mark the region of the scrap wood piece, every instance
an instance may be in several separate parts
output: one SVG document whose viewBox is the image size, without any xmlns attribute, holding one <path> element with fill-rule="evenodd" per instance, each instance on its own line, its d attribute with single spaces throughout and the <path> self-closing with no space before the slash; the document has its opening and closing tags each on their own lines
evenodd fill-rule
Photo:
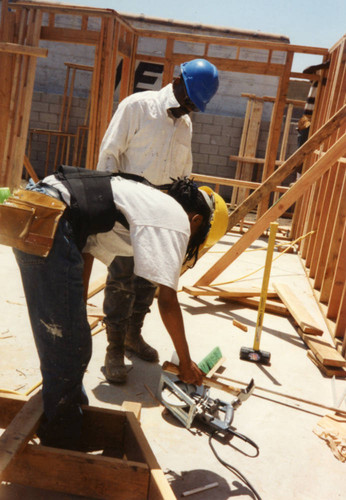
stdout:
<svg viewBox="0 0 346 500">
<path fill-rule="evenodd" d="M 246 332 L 248 331 L 248 329 L 247 325 L 244 324 L 237 320 L 233 319 L 233 325 Z"/>
<path fill-rule="evenodd" d="M 319 327 L 317 323 L 290 287 L 289 285 L 282 283 L 273 283 L 273 286 L 282 301 L 286 306 L 294 319 L 297 323 L 303 332 L 316 335 L 323 335 L 323 330 Z"/>
<path fill-rule="evenodd" d="M 0 438 L 0 479 L 5 470 L 18 454 L 23 450 L 35 431 L 43 414 L 43 406 L 41 392 L 39 392 L 28 401 L 12 420 Z"/>
<path fill-rule="evenodd" d="M 317 424 L 313 431 L 317 436 L 326 441 L 326 442 L 330 447 L 335 457 L 342 462 L 346 462 L 346 417 L 338 413 L 333 414 L 329 414 L 323 417 Z"/>
<path fill-rule="evenodd" d="M 346 378 L 346 370 L 342 367 L 336 367 L 326 366 L 322 363 L 319 360 L 314 354 L 311 350 L 307 350 L 307 355 L 312 362 L 318 367 L 323 374 L 329 377 Z"/>
<path fill-rule="evenodd" d="M 346 359 L 329 343 L 319 337 L 318 338 L 312 335 L 304 334 L 298 327 L 298 332 L 304 341 L 315 356 L 324 366 L 341 367 L 346 367 Z"/>
<path fill-rule="evenodd" d="M 87 318 L 90 328 L 91 329 L 95 328 L 98 324 L 99 323 L 99 319 L 98 317 L 88 316 Z"/>
<path fill-rule="evenodd" d="M 128 401 L 124 401 L 122 404 L 122 408 L 121 406 L 122 411 L 135 413 L 134 414 L 135 416 L 138 421 L 140 421 L 141 412 L 142 404 L 138 402 Z"/>
<path fill-rule="evenodd" d="M 92 317 L 96 317 L 99 319 L 103 319 L 105 315 L 102 308 L 88 304 L 87 305 L 87 315 Z"/>
<path fill-rule="evenodd" d="M 205 296 L 233 297 L 247 297 L 260 296 L 261 292 L 260 287 L 238 287 L 240 286 L 232 287 L 204 286 L 193 286 L 191 287 L 183 286 L 183 290 L 191 295 L 196 296 L 204 295 Z M 268 290 L 268 296 L 272 297 L 276 297 L 277 293 L 272 290 Z"/>
<path fill-rule="evenodd" d="M 107 275 L 105 275 L 97 279 L 92 283 L 90 285 L 88 288 L 88 298 L 90 298 L 95 295 L 99 292 L 105 288 L 106 281 L 107 277 Z"/>
<path fill-rule="evenodd" d="M 265 307 L 265 311 L 271 313 L 281 315 L 286 317 L 291 315 L 290 313 L 285 305 L 280 301 L 275 300 L 273 297 L 271 301 L 267 299 Z M 258 309 L 260 300 L 260 297 L 220 297 L 220 300 L 227 302 L 233 302 L 236 304 L 242 304 L 249 307 L 253 308 Z"/>
</svg>

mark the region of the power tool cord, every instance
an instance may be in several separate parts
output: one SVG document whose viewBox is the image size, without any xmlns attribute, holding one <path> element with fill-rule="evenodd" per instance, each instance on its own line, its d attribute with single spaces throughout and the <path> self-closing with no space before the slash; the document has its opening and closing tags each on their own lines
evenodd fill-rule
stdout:
<svg viewBox="0 0 346 500">
<path fill-rule="evenodd" d="M 212 443 L 212 440 L 216 434 L 218 434 L 217 430 L 210 434 L 208 442 L 217 460 L 224 466 L 234 474 L 249 488 L 254 495 L 255 499 L 262 500 L 258 493 L 255 489 L 242 473 L 236 468 L 225 461 L 221 458 L 215 449 Z M 259 452 L 259 448 L 255 442 L 243 435 L 234 431 L 229 429 L 229 432 L 234 435 L 247 442 L 257 450 L 256 457 Z"/>
</svg>

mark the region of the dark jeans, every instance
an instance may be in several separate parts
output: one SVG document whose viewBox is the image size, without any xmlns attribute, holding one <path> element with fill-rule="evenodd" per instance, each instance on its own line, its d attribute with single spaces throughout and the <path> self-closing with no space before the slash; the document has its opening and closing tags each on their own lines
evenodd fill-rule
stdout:
<svg viewBox="0 0 346 500">
<path fill-rule="evenodd" d="M 107 328 L 108 337 L 110 337 L 110 332 L 114 332 L 123 339 L 127 332 L 139 334 L 146 314 L 150 311 L 150 307 L 153 301 L 156 289 L 156 286 L 150 282 L 138 276 L 134 275 L 134 262 L 133 257 L 116 257 L 108 268 L 108 273 L 105 291 L 104 305 L 105 321 Z"/>
<path fill-rule="evenodd" d="M 71 227 L 65 219 L 61 219 L 57 231 L 51 252 L 46 258 L 28 254 L 15 249 L 14 251 L 21 273 L 31 324 L 40 361 L 43 383 L 44 419 L 38 431 L 42 444 L 66 448 L 80 448 L 82 416 L 80 404 L 88 402 L 83 386 L 82 380 L 90 358 L 92 349 L 90 329 L 87 319 L 86 307 L 83 298 L 83 259 L 73 239 Z"/>
</svg>

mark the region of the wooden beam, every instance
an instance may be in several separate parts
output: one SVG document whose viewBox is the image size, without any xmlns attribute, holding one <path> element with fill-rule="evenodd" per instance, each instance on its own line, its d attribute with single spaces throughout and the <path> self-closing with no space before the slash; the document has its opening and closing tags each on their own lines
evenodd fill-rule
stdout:
<svg viewBox="0 0 346 500">
<path fill-rule="evenodd" d="M 228 229 L 229 230 L 245 217 L 248 212 L 256 207 L 262 198 L 274 190 L 274 187 L 278 185 L 293 171 L 295 167 L 302 163 L 309 154 L 339 128 L 346 120 L 346 104 L 318 130 L 313 134 L 309 140 L 305 143 L 294 153 L 267 179 L 240 205 L 233 211 L 229 218 Z"/>
<path fill-rule="evenodd" d="M 196 296 L 216 296 L 224 298 L 241 297 L 257 297 L 261 295 L 261 288 L 253 286 L 244 287 L 237 285 L 235 286 L 222 287 L 220 286 L 197 286 L 193 287 L 189 286 L 183 286 L 183 291 L 191 295 Z M 277 293 L 273 290 L 268 290 L 268 297 L 277 297 Z"/>
<path fill-rule="evenodd" d="M 329 366 L 346 367 L 346 359 L 330 344 L 321 338 L 311 335 L 300 332 L 303 340 L 311 350 L 319 361 L 324 365 Z"/>
<path fill-rule="evenodd" d="M 282 283 L 273 283 L 274 288 L 281 300 L 285 305 L 303 332 L 316 335 L 323 335 L 323 328 L 322 330 L 306 308 L 300 299 L 292 290 L 289 285 Z"/>
<path fill-rule="evenodd" d="M 246 156 L 231 155 L 229 156 L 230 160 L 247 162 L 249 163 L 260 164 L 264 164 L 265 162 L 265 158 L 258 158 Z M 283 161 L 277 160 L 275 161 L 275 165 L 282 165 Z M 259 185 L 261 184 L 259 183 L 258 183 Z"/>
<path fill-rule="evenodd" d="M 22 485 L 89 497 L 108 499 L 114 499 L 114 491 L 118 500 L 142 500 L 147 497 L 149 482 L 149 470 L 146 464 L 98 455 L 89 454 L 68 450 L 28 445 L 15 462 L 6 471 L 5 480 Z"/>
<path fill-rule="evenodd" d="M 253 189 L 256 189 L 261 186 L 261 183 L 254 182 L 250 181 L 246 181 L 238 179 L 232 179 L 220 177 L 211 176 L 197 173 L 192 173 L 191 178 L 198 182 L 204 182 L 212 184 L 227 186 L 234 186 Z M 282 193 L 286 192 L 289 188 L 288 186 L 278 186 L 273 187 L 273 191 L 277 191 Z"/>
<path fill-rule="evenodd" d="M 0 479 L 3 479 L 5 470 L 8 468 L 11 463 L 20 453 L 24 448 L 36 429 L 43 414 L 43 406 L 41 392 L 31 398 L 14 418 L 2 435 L 0 439 Z"/>
<path fill-rule="evenodd" d="M 260 301 L 260 297 L 220 297 L 220 300 L 232 303 L 250 307 L 251 308 L 258 309 Z M 287 308 L 281 301 L 271 300 L 267 299 L 265 309 L 265 311 L 271 313 L 276 314 L 287 317 L 291 315 L 290 314 Z"/>
<path fill-rule="evenodd" d="M 346 281 L 346 220 L 342 232 L 342 239 L 339 251 L 338 260 L 336 264 L 334 276 L 331 291 L 329 298 L 327 314 L 327 318 L 334 319 L 334 321 L 337 317 L 340 305 L 341 299 L 345 285 Z"/>
<path fill-rule="evenodd" d="M 168 36 L 180 41 L 187 41 L 220 45 L 226 45 L 238 47 L 252 48 L 259 50 L 286 52 L 300 53 L 320 55 L 328 55 L 328 49 L 326 48 L 315 47 L 296 45 L 279 42 L 275 42 L 258 40 L 253 40 L 227 37 L 209 36 L 204 34 L 198 35 L 188 33 L 184 33 L 164 31 L 158 31 L 141 29 L 137 29 L 137 33 L 139 36 L 151 38 L 167 38 Z"/>
<path fill-rule="evenodd" d="M 275 171 L 275 162 L 277 155 L 281 132 L 281 129 L 289 84 L 290 78 L 290 74 L 294 53 L 288 53 L 286 57 L 286 65 L 279 82 L 276 99 L 272 111 L 272 119 L 270 125 L 267 143 L 265 159 L 266 159 L 262 173 L 262 181 L 264 181 Z M 269 204 L 269 195 L 262 198 L 258 206 L 258 210 L 257 214 L 260 218 L 266 211 Z"/>
<path fill-rule="evenodd" d="M 43 26 L 41 29 L 41 33 L 40 38 L 47 41 L 60 42 L 87 45 L 93 46 L 98 44 L 100 39 L 100 32 L 96 31 L 84 31 L 76 29 L 68 28 L 61 28 L 55 27 Z"/>
<path fill-rule="evenodd" d="M 48 49 L 26 45 L 19 44 L 7 42 L 0 42 L 0 53 L 2 52 L 14 54 L 18 54 L 30 56 L 40 57 L 44 57 L 44 58 L 48 56 Z"/>
<path fill-rule="evenodd" d="M 300 178 L 278 201 L 275 205 L 270 208 L 257 222 L 254 226 L 250 229 L 233 245 L 229 251 L 225 253 L 215 265 L 196 282 L 195 286 L 203 286 L 211 284 L 214 279 L 222 272 L 252 243 L 269 227 L 270 222 L 274 221 L 279 217 L 315 182 L 335 163 L 339 157 L 343 155 L 346 147 L 346 133 L 327 151 L 325 156 L 316 161 L 314 165 L 304 174 Z"/>
</svg>

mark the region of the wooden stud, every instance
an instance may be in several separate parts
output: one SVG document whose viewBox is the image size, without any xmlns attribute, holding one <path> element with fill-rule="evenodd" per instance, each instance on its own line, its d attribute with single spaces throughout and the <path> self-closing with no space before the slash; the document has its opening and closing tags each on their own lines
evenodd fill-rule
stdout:
<svg viewBox="0 0 346 500">
<path fill-rule="evenodd" d="M 300 178 L 280 199 L 278 203 L 269 209 L 248 232 L 243 235 L 241 239 L 236 242 L 229 251 L 225 253 L 217 263 L 195 283 L 195 286 L 203 286 L 208 285 L 252 243 L 259 237 L 272 221 L 274 221 L 284 213 L 303 193 L 307 189 L 326 171 L 344 152 L 346 145 L 346 132 L 328 151 L 325 156 L 322 157 L 304 174 Z"/>
<path fill-rule="evenodd" d="M 261 186 L 254 191 L 242 204 L 233 211 L 229 218 L 228 230 L 235 225 L 251 210 L 256 207 L 262 198 L 267 195 L 273 190 L 274 186 L 278 185 L 291 173 L 293 169 L 303 161 L 305 157 L 313 151 L 316 147 L 318 145 L 327 138 L 346 121 L 346 105 L 345 105 L 327 122 L 300 148 L 288 159 L 267 179 L 263 182 Z"/>
</svg>

